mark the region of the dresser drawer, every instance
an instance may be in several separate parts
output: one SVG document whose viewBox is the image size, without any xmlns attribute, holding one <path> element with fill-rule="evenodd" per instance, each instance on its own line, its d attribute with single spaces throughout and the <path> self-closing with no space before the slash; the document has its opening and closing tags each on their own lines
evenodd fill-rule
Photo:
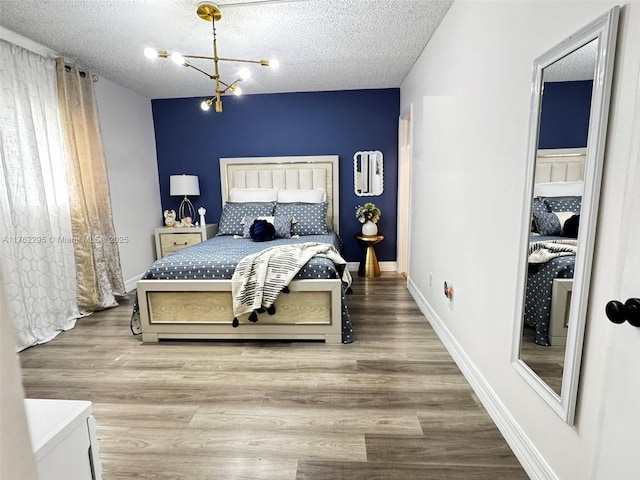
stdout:
<svg viewBox="0 0 640 480">
<path fill-rule="evenodd" d="M 199 233 L 169 233 L 167 234 L 160 234 L 160 241 L 162 256 L 165 256 L 176 252 L 189 246 L 197 244 L 202 241 L 202 235 Z"/>
</svg>

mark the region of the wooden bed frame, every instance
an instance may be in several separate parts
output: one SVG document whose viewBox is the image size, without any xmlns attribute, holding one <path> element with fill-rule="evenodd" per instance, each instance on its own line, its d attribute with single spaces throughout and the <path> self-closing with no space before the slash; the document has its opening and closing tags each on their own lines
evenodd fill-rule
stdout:
<svg viewBox="0 0 640 480">
<path fill-rule="evenodd" d="M 277 312 L 273 315 L 262 315 L 257 323 L 248 322 L 247 315 L 239 317 L 240 325 L 234 329 L 231 324 L 233 316 L 230 280 L 141 280 L 137 282 L 137 289 L 143 342 L 156 342 L 160 339 L 215 339 L 238 340 L 263 339 L 290 339 L 323 340 L 327 343 L 337 344 L 342 342 L 342 311 L 341 298 L 342 288 L 340 279 L 309 279 L 295 280 L 289 285 L 290 293 L 279 296 L 275 304 Z M 325 188 L 328 205 L 327 222 L 335 231 L 339 232 L 339 167 L 338 156 L 324 156 L 271 157 L 249 158 L 220 158 L 221 192 L 223 203 L 228 200 L 230 188 Z"/>
<path fill-rule="evenodd" d="M 534 183 L 569 182 L 583 180 L 584 176 L 586 156 L 586 148 L 576 148 L 572 149 L 562 149 L 538 150 Z M 566 345 L 569 314 L 573 284 L 573 279 L 565 279 L 557 278 L 553 280 L 552 293 L 552 301 L 549 325 L 549 341 L 551 345 L 556 346 Z"/>
</svg>

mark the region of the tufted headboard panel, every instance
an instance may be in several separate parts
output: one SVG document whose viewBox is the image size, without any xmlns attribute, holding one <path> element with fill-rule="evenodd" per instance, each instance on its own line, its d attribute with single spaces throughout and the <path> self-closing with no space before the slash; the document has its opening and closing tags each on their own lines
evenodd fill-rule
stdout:
<svg viewBox="0 0 640 480">
<path fill-rule="evenodd" d="M 586 153 L 586 149 L 582 148 L 577 149 L 539 150 L 537 156 L 535 174 L 535 183 L 562 182 L 578 181 L 584 180 L 584 176 Z"/>
<path fill-rule="evenodd" d="M 323 188 L 326 192 L 326 199 L 328 203 L 327 223 L 334 231 L 339 232 L 339 164 L 337 155 L 322 156 L 264 157 L 220 158 L 221 193 L 223 204 L 228 201 L 229 193 L 232 188 L 268 188 L 291 189 L 304 189 Z"/>
</svg>

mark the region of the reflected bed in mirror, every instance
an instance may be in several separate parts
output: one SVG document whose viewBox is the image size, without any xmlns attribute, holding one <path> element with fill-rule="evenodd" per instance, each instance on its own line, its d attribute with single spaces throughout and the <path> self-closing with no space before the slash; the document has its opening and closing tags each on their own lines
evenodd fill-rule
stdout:
<svg viewBox="0 0 640 480">
<path fill-rule="evenodd" d="M 379 151 L 359 151 L 354 154 L 354 191 L 357 196 L 377 196 L 383 194 L 383 154 Z"/>
<path fill-rule="evenodd" d="M 598 207 L 619 7 L 615 7 L 535 60 L 530 119 L 527 177 L 521 236 L 521 252 L 513 344 L 512 365 L 544 400 L 569 424 L 573 424 L 587 311 L 589 285 Z"/>
<path fill-rule="evenodd" d="M 522 340 L 520 357 L 556 394 L 560 395 L 571 302 L 581 204 L 584 190 L 584 168 L 586 156 L 586 148 L 538 150 L 536 159 L 531 217 L 531 230 L 529 243 Z"/>
</svg>

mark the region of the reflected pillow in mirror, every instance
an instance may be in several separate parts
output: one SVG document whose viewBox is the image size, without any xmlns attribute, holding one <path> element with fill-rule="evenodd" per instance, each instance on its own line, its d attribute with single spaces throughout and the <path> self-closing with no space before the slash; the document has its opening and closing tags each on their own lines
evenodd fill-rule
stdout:
<svg viewBox="0 0 640 480">
<path fill-rule="evenodd" d="M 534 222 L 538 233 L 542 236 L 556 236 L 560 234 L 562 226 L 559 217 L 552 212 L 543 212 L 545 213 L 534 214 Z"/>
<path fill-rule="evenodd" d="M 578 237 L 578 233 L 579 225 L 580 215 L 573 215 L 565 221 L 562 228 L 561 236 L 565 237 L 576 238 Z"/>
<path fill-rule="evenodd" d="M 539 197 L 548 197 L 571 196 L 581 196 L 584 190 L 584 183 L 581 179 L 580 181 L 556 182 L 548 182 L 536 183 L 534 186 L 534 196 Z"/>
<path fill-rule="evenodd" d="M 567 212 L 569 211 L 578 214 L 580 213 L 582 196 L 559 196 L 557 197 L 545 197 L 543 200 L 549 211 L 554 212 Z"/>
<path fill-rule="evenodd" d="M 567 220 L 574 215 L 574 212 L 570 211 L 565 211 L 563 212 L 559 211 L 555 211 L 557 212 L 552 212 L 558 217 L 562 228 Z"/>
<path fill-rule="evenodd" d="M 537 229 L 535 223 L 535 216 L 547 213 L 549 211 L 542 199 L 537 197 L 533 199 L 532 205 L 532 209 L 531 232 L 537 233 Z"/>
</svg>

